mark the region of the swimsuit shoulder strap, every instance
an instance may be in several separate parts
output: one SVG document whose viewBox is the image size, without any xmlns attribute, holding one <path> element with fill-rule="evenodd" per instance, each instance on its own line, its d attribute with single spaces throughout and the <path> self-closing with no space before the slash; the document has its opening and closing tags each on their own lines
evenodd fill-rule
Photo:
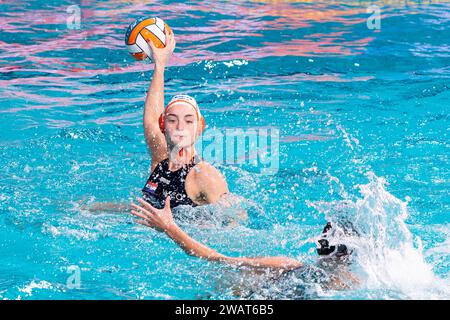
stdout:
<svg viewBox="0 0 450 320">
<path fill-rule="evenodd" d="M 168 167 L 168 158 L 166 158 L 158 163 L 151 173 L 151 174 L 167 171 Z"/>
<path fill-rule="evenodd" d="M 199 163 L 203 160 L 198 154 L 195 154 L 192 160 L 187 166 L 186 169 L 187 167 L 187 172 L 188 172 Z"/>
<path fill-rule="evenodd" d="M 162 169 L 168 169 L 169 159 L 167 158 L 165 159 L 160 162 L 159 161 L 159 165 L 160 165 Z"/>
</svg>

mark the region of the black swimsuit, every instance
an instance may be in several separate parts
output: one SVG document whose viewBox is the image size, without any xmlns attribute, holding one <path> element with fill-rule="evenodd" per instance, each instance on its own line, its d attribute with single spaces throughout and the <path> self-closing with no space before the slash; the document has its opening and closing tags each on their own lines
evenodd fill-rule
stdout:
<svg viewBox="0 0 450 320">
<path fill-rule="evenodd" d="M 164 203 L 167 196 L 170 196 L 171 200 L 171 208 L 181 205 L 197 206 L 188 196 L 185 189 L 185 181 L 188 174 L 193 167 L 201 161 L 201 158 L 197 155 L 195 155 L 190 163 L 175 171 L 169 171 L 169 161 L 166 159 L 160 162 L 153 171 L 148 179 L 146 184 L 142 190 L 144 199 L 149 202 L 154 206 L 158 208 L 164 207 Z"/>
</svg>

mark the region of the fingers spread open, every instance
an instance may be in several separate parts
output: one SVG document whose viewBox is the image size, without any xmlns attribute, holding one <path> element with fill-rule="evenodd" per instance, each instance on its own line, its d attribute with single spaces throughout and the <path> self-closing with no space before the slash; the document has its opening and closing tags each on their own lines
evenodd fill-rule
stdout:
<svg viewBox="0 0 450 320">
<path fill-rule="evenodd" d="M 131 207 L 135 209 L 136 209 L 136 211 L 140 212 L 145 215 L 151 214 L 150 213 L 150 212 L 141 206 L 137 205 L 138 204 L 131 203 Z"/>
<path fill-rule="evenodd" d="M 165 208 L 168 208 L 169 210 L 171 209 L 170 204 L 170 196 L 167 196 L 165 200 Z"/>
<path fill-rule="evenodd" d="M 143 214 L 137 211 L 133 210 L 131 210 L 131 214 L 132 214 L 140 218 L 145 220 L 149 220 L 149 218 Z"/>
<path fill-rule="evenodd" d="M 153 213 L 157 211 L 159 209 L 154 208 L 151 204 L 141 198 L 138 197 L 137 199 L 144 207 L 146 209 Z"/>
<path fill-rule="evenodd" d="M 150 39 L 147 41 L 152 50 L 154 50 L 156 47 L 152 40 Z"/>
<path fill-rule="evenodd" d="M 155 213 L 145 209 L 146 208 L 144 208 L 133 203 L 131 205 L 135 210 L 137 212 L 141 214 L 147 218 L 148 219 L 152 218 Z"/>
</svg>

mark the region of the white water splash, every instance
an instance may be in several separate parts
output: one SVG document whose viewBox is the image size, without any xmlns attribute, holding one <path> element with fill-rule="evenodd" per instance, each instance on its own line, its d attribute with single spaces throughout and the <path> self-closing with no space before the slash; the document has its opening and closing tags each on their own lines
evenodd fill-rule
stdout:
<svg viewBox="0 0 450 320">
<path fill-rule="evenodd" d="M 387 183 L 385 179 L 377 177 L 373 172 L 368 172 L 369 183 L 364 185 L 356 185 L 363 197 L 354 202 L 347 200 L 328 203 L 324 202 L 307 203 L 325 214 L 328 221 L 332 222 L 335 232 L 331 241 L 347 244 L 355 253 L 355 265 L 363 279 L 365 289 L 374 292 L 383 292 L 383 298 L 434 299 L 450 298 L 450 288 L 448 284 L 448 280 L 437 277 L 433 272 L 432 267 L 425 260 L 421 241 L 419 237 L 414 238 L 405 221 L 408 216 L 407 202 L 402 201 L 387 191 L 385 187 Z M 360 235 L 352 234 L 351 229 L 356 230 Z"/>
<path fill-rule="evenodd" d="M 23 287 L 18 289 L 19 292 L 22 292 L 26 294 L 27 297 L 32 296 L 33 290 L 36 289 L 53 289 L 53 288 L 52 284 L 46 281 L 42 281 L 36 282 L 33 280 L 32 282 L 27 285 Z M 15 299 L 19 299 L 21 298 L 20 296 Z"/>
</svg>

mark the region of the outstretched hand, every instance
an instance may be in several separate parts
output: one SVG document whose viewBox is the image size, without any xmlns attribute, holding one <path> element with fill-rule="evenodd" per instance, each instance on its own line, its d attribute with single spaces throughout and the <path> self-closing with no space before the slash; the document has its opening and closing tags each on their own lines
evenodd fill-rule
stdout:
<svg viewBox="0 0 450 320">
<path fill-rule="evenodd" d="M 151 40 L 148 40 L 148 43 L 151 48 L 152 52 L 152 59 L 155 63 L 156 67 L 157 66 L 165 67 L 168 63 L 173 52 L 175 48 L 176 44 L 173 31 L 169 31 L 167 27 L 165 29 L 165 36 L 166 40 L 165 43 L 165 47 L 161 48 L 157 48 Z"/>
<path fill-rule="evenodd" d="M 131 205 L 134 209 L 131 210 L 131 215 L 132 214 L 142 219 L 135 221 L 141 224 L 155 229 L 162 232 L 165 232 L 176 226 L 173 217 L 170 205 L 170 197 L 168 196 L 165 201 L 165 206 L 161 209 L 154 208 L 151 204 L 140 198 L 136 198 L 141 205 L 142 206 L 132 203 Z"/>
</svg>

